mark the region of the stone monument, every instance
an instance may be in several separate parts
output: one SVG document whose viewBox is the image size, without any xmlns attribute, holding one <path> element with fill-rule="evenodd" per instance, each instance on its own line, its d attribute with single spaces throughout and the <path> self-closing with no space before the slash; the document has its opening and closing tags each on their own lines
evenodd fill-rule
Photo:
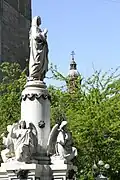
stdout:
<svg viewBox="0 0 120 180">
<path fill-rule="evenodd" d="M 55 124 L 50 133 L 50 96 L 48 92 L 46 84 L 43 81 L 48 70 L 48 56 L 47 29 L 41 30 L 39 27 L 41 23 L 41 17 L 37 16 L 33 18 L 31 27 L 29 35 L 30 43 L 29 73 L 28 79 L 24 89 L 22 93 L 21 112 L 21 120 L 18 120 L 18 122 L 7 127 L 8 134 L 6 138 L 2 133 L 3 140 L 3 144 L 7 147 L 1 152 L 1 156 L 3 160 L 0 170 L 0 180 L 39 180 L 51 180 L 55 179 L 58 180 L 75 179 L 75 175 L 76 169 L 72 162 L 75 156 L 77 156 L 77 152 L 76 148 L 72 146 L 72 137 L 71 133 L 66 129 L 67 121 L 63 120 L 60 124 Z"/>
</svg>

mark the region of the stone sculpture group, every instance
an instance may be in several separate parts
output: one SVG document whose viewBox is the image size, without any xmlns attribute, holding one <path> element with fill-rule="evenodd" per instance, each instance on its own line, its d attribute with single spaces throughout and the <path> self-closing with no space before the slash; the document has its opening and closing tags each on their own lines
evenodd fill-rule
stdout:
<svg viewBox="0 0 120 180">
<path fill-rule="evenodd" d="M 4 163 L 12 160 L 14 160 L 22 162 L 30 162 L 34 157 L 35 152 L 36 154 L 37 144 L 38 146 L 37 137 L 37 133 L 35 128 L 34 125 L 31 124 L 30 123 L 28 129 L 26 126 L 26 122 L 21 120 L 17 123 L 12 125 L 8 125 L 7 128 L 8 134 L 6 138 L 3 134 L 3 143 L 6 147 L 7 148 L 1 151 L 1 155 Z M 47 149 L 47 153 L 50 157 L 51 155 L 51 160 L 55 162 L 57 156 L 57 159 L 64 160 L 65 163 L 69 163 L 73 160 L 76 155 L 77 157 L 77 149 L 74 147 L 72 147 L 72 143 L 73 144 L 71 132 L 68 131 L 66 127 L 67 123 L 67 121 L 62 121 L 60 125 L 56 124 L 53 128 L 50 134 L 48 140 Z"/>
<path fill-rule="evenodd" d="M 43 81 L 48 70 L 48 56 L 47 29 L 42 30 L 38 27 L 41 25 L 41 17 L 37 16 L 33 18 L 31 27 L 29 35 L 30 43 L 29 73 L 29 77 L 27 82 L 25 88 L 22 93 L 21 112 L 21 119 L 16 123 L 7 126 L 7 131 L 8 133 L 6 138 L 4 134 L 2 134 L 3 139 L 3 143 L 5 147 L 5 149 L 1 151 L 1 156 L 4 163 L 7 164 L 15 162 L 26 163 L 28 168 L 27 170 L 22 170 L 16 169 L 18 170 L 14 172 L 19 172 L 19 174 L 23 174 L 23 172 L 28 173 L 31 166 L 28 167 L 28 164 L 34 163 L 40 165 L 39 168 L 35 166 L 38 170 L 34 169 L 34 173 L 38 172 L 39 176 L 43 173 L 43 180 L 51 179 L 49 173 L 50 164 L 55 164 L 55 169 L 59 161 L 63 164 L 72 164 L 73 159 L 77 156 L 77 148 L 73 147 L 72 134 L 66 128 L 67 124 L 67 120 L 63 120 L 54 126 L 50 133 L 50 113 L 49 115 L 50 107 L 50 96 Z M 41 164 L 45 170 L 44 174 L 42 169 L 41 170 Z M 46 166 L 47 164 L 49 167 L 46 171 Z M 53 172 L 54 167 L 51 167 Z M 67 174 L 67 169 L 65 170 Z M 45 174 L 48 173 L 48 175 Z"/>
</svg>

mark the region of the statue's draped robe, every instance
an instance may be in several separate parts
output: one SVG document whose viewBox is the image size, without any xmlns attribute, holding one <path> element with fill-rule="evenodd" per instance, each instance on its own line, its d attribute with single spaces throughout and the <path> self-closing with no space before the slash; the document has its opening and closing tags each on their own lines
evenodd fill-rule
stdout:
<svg viewBox="0 0 120 180">
<path fill-rule="evenodd" d="M 63 158 L 65 157 L 65 155 L 73 153 L 72 152 L 72 140 L 70 134 L 70 133 L 63 131 L 65 130 L 60 130 L 60 131 L 57 138 L 57 145 L 58 153 L 62 159 Z"/>
<path fill-rule="evenodd" d="M 32 21 L 32 25 L 30 31 L 30 52 L 29 69 L 29 76 L 31 79 L 38 80 L 43 80 L 47 71 L 48 71 L 48 45 L 46 39 L 46 37 L 42 32 L 37 25 L 37 18 L 39 17 L 34 17 Z"/>
<path fill-rule="evenodd" d="M 17 130 L 15 134 L 16 138 L 15 147 L 14 146 L 15 150 L 15 153 L 16 159 L 20 161 L 24 161 L 28 159 L 32 156 L 33 153 L 35 153 L 36 149 L 37 140 L 34 134 L 28 129 L 20 129 L 18 130 Z"/>
</svg>

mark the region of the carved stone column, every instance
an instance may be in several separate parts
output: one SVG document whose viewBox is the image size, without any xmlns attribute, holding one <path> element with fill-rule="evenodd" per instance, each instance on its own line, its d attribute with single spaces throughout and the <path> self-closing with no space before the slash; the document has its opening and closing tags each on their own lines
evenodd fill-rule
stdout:
<svg viewBox="0 0 120 180">
<path fill-rule="evenodd" d="M 41 158 L 45 157 L 46 150 L 47 144 L 48 139 L 50 131 L 50 96 L 46 87 L 45 83 L 44 83 L 40 81 L 29 81 L 25 86 L 25 88 L 22 93 L 21 112 L 21 119 L 26 121 L 27 127 L 29 127 L 29 123 L 33 123 L 32 124 L 35 128 L 37 132 L 38 144 L 38 146 L 37 150 L 38 154 L 37 156 L 41 156 Z"/>
</svg>

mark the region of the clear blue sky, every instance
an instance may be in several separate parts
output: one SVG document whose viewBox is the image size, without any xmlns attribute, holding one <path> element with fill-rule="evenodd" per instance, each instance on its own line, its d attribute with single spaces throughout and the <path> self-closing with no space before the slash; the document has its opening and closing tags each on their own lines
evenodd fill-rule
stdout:
<svg viewBox="0 0 120 180">
<path fill-rule="evenodd" d="M 93 63 L 95 69 L 100 70 L 106 71 L 111 68 L 115 68 L 120 65 L 120 0 L 32 0 L 32 16 L 40 15 L 42 19 L 42 28 L 48 28 L 48 35 L 49 51 L 50 49 L 49 56 L 49 61 L 56 65 L 61 72 L 67 75 L 71 56 L 70 55 L 71 51 L 74 50 L 76 55 L 75 54 L 75 59 L 78 65 L 78 69 L 81 74 L 86 77 L 90 76 L 93 72 Z"/>
</svg>

